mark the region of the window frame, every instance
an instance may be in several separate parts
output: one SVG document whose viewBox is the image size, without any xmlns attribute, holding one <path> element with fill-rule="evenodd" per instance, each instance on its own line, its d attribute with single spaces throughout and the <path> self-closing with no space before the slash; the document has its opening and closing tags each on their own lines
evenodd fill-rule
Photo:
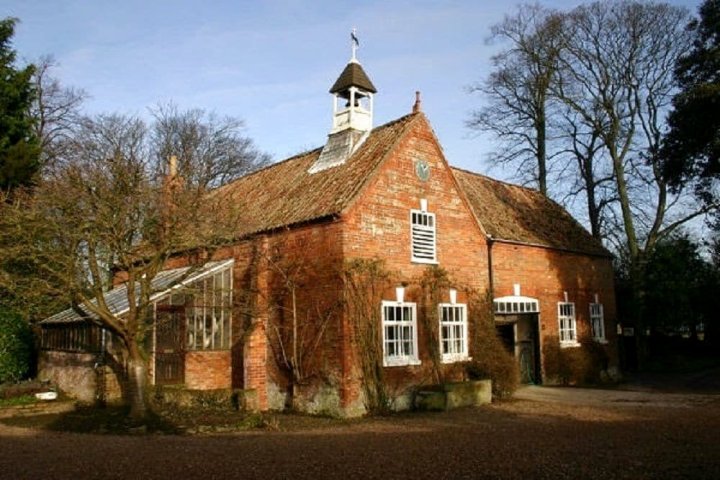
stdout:
<svg viewBox="0 0 720 480">
<path fill-rule="evenodd" d="M 558 307 L 557 311 L 558 315 L 558 336 L 561 347 L 570 347 L 579 346 L 580 344 L 577 339 L 577 322 L 575 306 L 575 302 L 564 301 L 557 303 Z M 563 313 L 563 307 L 568 307 L 571 309 L 571 313 Z M 566 338 L 566 332 L 571 332 L 573 338 Z M 570 323 L 567 327 L 563 328 L 563 322 L 565 321 Z"/>
<path fill-rule="evenodd" d="M 449 363 L 460 362 L 469 360 L 468 335 L 467 308 L 466 304 L 450 303 L 439 303 L 438 308 L 439 334 L 440 350 L 441 359 L 442 363 Z M 450 338 L 446 339 L 444 335 L 444 327 L 452 327 L 460 325 L 461 334 L 460 338 L 461 348 L 459 352 L 445 352 L 445 342 L 454 342 L 458 340 L 453 334 Z M 444 309 L 455 309 L 459 311 L 462 318 L 460 322 L 456 321 L 445 321 Z"/>
<path fill-rule="evenodd" d="M 199 279 L 187 287 L 186 296 L 193 300 L 185 304 L 186 328 L 186 350 L 199 352 L 208 351 L 229 350 L 232 345 L 233 287 L 233 269 L 232 267 L 215 272 L 207 277 Z"/>
<path fill-rule="evenodd" d="M 410 209 L 410 237 L 411 261 L 414 263 L 433 264 L 437 264 L 437 221 L 435 213 L 428 212 L 426 209 Z M 423 223 L 415 220 L 422 218 L 428 219 Z M 428 250 L 431 252 L 423 254 L 423 250 Z"/>
<path fill-rule="evenodd" d="M 421 363 L 419 358 L 418 347 L 417 312 L 416 303 L 412 302 L 381 301 L 381 310 L 382 340 L 383 366 L 387 367 L 417 365 Z M 397 355 L 388 355 L 388 346 L 390 342 L 394 342 L 398 345 L 407 341 L 402 336 L 402 326 L 410 327 L 411 338 L 409 340 L 412 350 L 409 354 Z M 386 309 L 390 308 L 409 308 L 411 318 L 409 322 L 405 320 L 388 320 L 386 314 Z M 388 339 L 386 333 L 388 328 L 396 329 L 396 339 Z"/>
<path fill-rule="evenodd" d="M 604 321 L 604 308 L 603 303 L 595 302 L 589 304 L 589 314 L 593 340 L 602 343 L 606 343 L 606 331 Z M 599 328 L 599 336 L 596 327 L 596 321 Z M 598 311 L 593 312 L 594 307 L 598 307 Z"/>
</svg>

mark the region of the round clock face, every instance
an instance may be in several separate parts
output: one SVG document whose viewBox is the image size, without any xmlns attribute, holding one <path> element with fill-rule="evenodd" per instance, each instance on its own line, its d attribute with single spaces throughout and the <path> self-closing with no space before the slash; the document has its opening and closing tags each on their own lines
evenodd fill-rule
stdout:
<svg viewBox="0 0 720 480">
<path fill-rule="evenodd" d="M 415 171 L 418 178 L 422 181 L 428 181 L 430 174 L 430 168 L 429 164 L 424 160 L 420 159 L 415 162 Z"/>
</svg>

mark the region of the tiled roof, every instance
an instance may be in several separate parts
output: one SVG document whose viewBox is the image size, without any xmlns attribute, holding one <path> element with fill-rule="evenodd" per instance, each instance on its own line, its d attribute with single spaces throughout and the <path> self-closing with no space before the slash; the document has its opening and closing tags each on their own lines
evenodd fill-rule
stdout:
<svg viewBox="0 0 720 480">
<path fill-rule="evenodd" d="M 453 167 L 453 171 L 475 214 L 486 233 L 496 239 L 543 246 L 588 254 L 609 256 L 609 252 L 561 206 L 537 191 L 495 180 L 485 176 L 459 169 Z"/>
<path fill-rule="evenodd" d="M 367 75 L 359 63 L 355 62 L 349 62 L 346 66 L 330 90 L 329 93 L 337 93 L 347 89 L 352 86 L 359 87 L 364 90 L 375 94 L 377 91 Z"/>
<path fill-rule="evenodd" d="M 320 155 L 321 148 L 291 158 L 241 178 L 217 190 L 216 194 L 227 196 L 227 201 L 241 208 L 241 224 L 237 233 L 239 237 L 337 215 L 350 203 L 365 182 L 391 149 L 395 142 L 419 114 L 410 114 L 372 130 L 368 138 L 350 158 L 342 164 L 312 174 L 307 172 Z"/>
<path fill-rule="evenodd" d="M 208 262 L 183 280 L 183 276 L 187 274 L 190 267 L 186 267 L 162 271 L 153 279 L 151 287 L 155 293 L 151 296 L 151 300 L 159 299 L 169 294 L 174 287 L 189 285 L 207 276 L 227 268 L 233 264 L 233 259 Z M 129 305 L 126 286 L 123 285 L 105 293 L 104 298 L 111 312 L 115 315 L 121 315 L 129 311 Z M 40 323 L 45 325 L 52 324 L 61 324 L 85 321 L 74 309 L 67 309 L 44 320 Z M 94 314 L 87 312 L 89 317 L 97 319 Z M 137 293 L 139 297 L 139 285 Z"/>
<path fill-rule="evenodd" d="M 311 174 L 307 171 L 320 155 L 321 148 L 288 159 L 241 178 L 219 189 L 218 193 L 229 196 L 228 200 L 242 208 L 242 220 L 238 235 L 240 237 L 338 215 L 350 204 L 366 181 L 392 147 L 420 114 L 410 114 L 374 129 L 360 148 L 343 164 Z M 498 181 L 475 173 L 453 168 L 456 177 L 482 227 L 493 238 L 599 255 L 609 255 L 606 249 L 596 240 L 561 206 L 534 190 Z"/>
</svg>

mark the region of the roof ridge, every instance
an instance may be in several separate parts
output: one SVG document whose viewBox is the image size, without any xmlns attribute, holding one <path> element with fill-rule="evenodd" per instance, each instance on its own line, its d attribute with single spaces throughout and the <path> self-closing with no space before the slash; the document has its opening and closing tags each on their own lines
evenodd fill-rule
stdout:
<svg viewBox="0 0 720 480">
<path fill-rule="evenodd" d="M 300 159 L 323 149 L 324 145 L 322 146 L 313 148 L 278 161 L 265 166 L 261 168 L 248 173 L 229 182 L 217 188 L 223 188 L 232 185 L 237 182 L 251 177 L 255 175 L 266 171 L 287 163 Z M 389 127 L 404 120 L 408 117 L 419 114 L 415 112 L 412 112 L 387 122 L 372 129 L 369 133 L 371 135 L 376 132 Z"/>
</svg>

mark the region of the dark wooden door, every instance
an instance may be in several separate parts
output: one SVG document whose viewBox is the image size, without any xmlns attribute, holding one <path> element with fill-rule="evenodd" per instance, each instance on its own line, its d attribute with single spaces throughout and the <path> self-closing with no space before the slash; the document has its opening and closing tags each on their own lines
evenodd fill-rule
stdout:
<svg viewBox="0 0 720 480">
<path fill-rule="evenodd" d="M 185 379 L 185 319 L 184 306 L 158 305 L 156 309 L 155 340 L 155 383 L 159 385 L 180 384 L 184 383 Z"/>
<path fill-rule="evenodd" d="M 522 383 L 538 384 L 542 384 L 541 371 L 539 328 L 538 318 L 537 314 L 524 314 L 518 322 L 523 322 L 524 339 L 519 342 L 519 363 Z"/>
</svg>

